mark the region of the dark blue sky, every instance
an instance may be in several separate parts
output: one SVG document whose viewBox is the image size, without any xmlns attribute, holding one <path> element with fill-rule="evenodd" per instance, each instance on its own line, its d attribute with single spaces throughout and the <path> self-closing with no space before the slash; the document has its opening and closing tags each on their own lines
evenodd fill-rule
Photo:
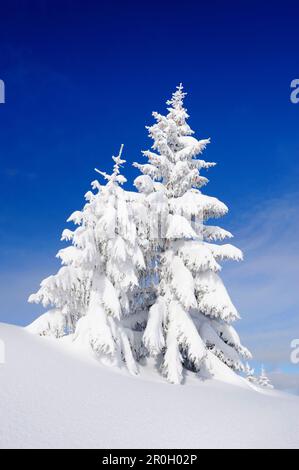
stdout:
<svg viewBox="0 0 299 470">
<path fill-rule="evenodd" d="M 54 255 L 60 247 L 60 234 L 70 213 L 82 206 L 84 194 L 95 177 L 94 166 L 110 172 L 112 154 L 117 152 L 121 143 L 125 143 L 126 175 L 130 182 L 139 173 L 130 166 L 133 161 L 142 159 L 140 151 L 150 146 L 144 125 L 152 123 L 151 111 L 165 111 L 165 101 L 179 82 L 183 82 L 188 94 L 186 105 L 191 116 L 190 123 L 199 138 L 211 137 L 212 143 L 206 152 L 205 158 L 218 162 L 218 166 L 209 172 L 210 182 L 207 192 L 220 198 L 229 205 L 231 212 L 223 223 L 225 227 L 236 231 L 236 245 L 244 214 L 254 218 L 255 209 L 264 203 L 291 194 L 297 197 L 299 138 L 299 105 L 290 103 L 290 81 L 299 77 L 299 53 L 298 2 L 201 2 L 155 2 L 37 1 L 1 2 L 0 55 L 0 77 L 6 83 L 6 103 L 0 106 L 0 148 L 1 168 L 0 265 L 1 303 L 0 320 L 22 324 L 28 323 L 42 308 L 26 305 L 26 296 L 37 289 L 40 280 L 54 271 L 58 265 Z M 297 214 L 293 212 L 287 223 L 291 224 Z M 246 302 L 240 298 L 241 307 L 246 311 Z M 273 238 L 281 237 L 278 229 Z"/>
</svg>

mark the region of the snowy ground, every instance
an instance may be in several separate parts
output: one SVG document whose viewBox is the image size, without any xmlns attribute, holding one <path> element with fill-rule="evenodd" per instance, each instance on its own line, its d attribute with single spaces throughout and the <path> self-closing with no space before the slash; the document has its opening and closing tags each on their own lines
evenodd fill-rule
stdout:
<svg viewBox="0 0 299 470">
<path fill-rule="evenodd" d="M 191 373 L 183 386 L 170 385 L 162 381 L 150 365 L 144 368 L 139 377 L 131 377 L 125 372 L 102 366 L 93 359 L 81 354 L 66 343 L 34 336 L 22 328 L 0 323 L 0 338 L 5 342 L 6 362 L 0 365 L 0 448 L 7 448 L 152 448 L 251 448 L 268 447 L 272 448 L 299 447 L 299 398 L 279 392 L 257 392 L 248 387 L 246 382 L 232 374 L 227 375 L 220 365 L 215 372 L 216 380 L 201 381 Z"/>
</svg>

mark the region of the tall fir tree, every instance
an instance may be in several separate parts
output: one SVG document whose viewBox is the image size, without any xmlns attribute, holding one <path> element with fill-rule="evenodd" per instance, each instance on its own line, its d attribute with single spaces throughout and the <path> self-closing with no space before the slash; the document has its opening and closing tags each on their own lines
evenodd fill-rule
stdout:
<svg viewBox="0 0 299 470">
<path fill-rule="evenodd" d="M 216 165 L 195 157 L 202 153 L 210 141 L 209 139 L 198 140 L 192 136 L 193 132 L 187 123 L 188 115 L 183 103 L 185 95 L 181 84 L 167 102 L 168 110 L 167 116 L 154 112 L 155 124 L 148 127 L 149 135 L 153 142 L 152 149 L 142 153 L 149 161 L 144 164 L 134 163 L 143 174 L 135 179 L 135 186 L 143 196 L 143 204 L 148 224 L 147 232 L 149 239 L 145 251 L 148 262 L 153 270 L 156 283 L 152 283 L 152 294 L 155 299 L 149 311 L 148 319 L 143 338 L 144 344 L 151 355 L 162 358 L 162 372 L 171 383 L 180 383 L 183 378 L 183 367 L 196 371 L 207 368 L 212 369 L 215 356 L 234 369 L 243 369 L 241 357 L 250 358 L 250 352 L 241 345 L 239 337 L 231 323 L 240 318 L 219 275 L 221 268 L 219 262 L 225 260 L 242 260 L 242 252 L 230 244 L 219 245 L 213 242 L 233 237 L 231 233 L 217 226 L 205 224 L 208 219 L 221 217 L 227 213 L 227 207 L 217 199 L 203 194 L 200 189 L 209 181 L 199 173 L 201 169 L 208 169 Z"/>
</svg>

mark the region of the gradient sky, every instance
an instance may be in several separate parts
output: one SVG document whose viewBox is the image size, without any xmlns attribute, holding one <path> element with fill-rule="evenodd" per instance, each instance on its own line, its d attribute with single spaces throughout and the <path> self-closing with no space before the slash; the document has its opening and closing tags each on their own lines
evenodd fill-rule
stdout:
<svg viewBox="0 0 299 470">
<path fill-rule="evenodd" d="M 60 247 L 59 237 L 68 215 L 83 205 L 83 196 L 95 177 L 94 166 L 110 172 L 112 154 L 116 153 L 121 143 L 125 143 L 127 189 L 138 172 L 130 166 L 134 160 L 142 161 L 141 150 L 151 146 L 144 126 L 152 122 L 151 111 L 165 111 L 165 101 L 179 82 L 183 82 L 188 95 L 186 103 L 190 116 L 190 123 L 198 138 L 211 137 L 212 142 L 206 152 L 206 159 L 218 162 L 217 167 L 209 172 L 210 183 L 205 191 L 222 199 L 232 210 L 221 224 L 235 233 L 235 244 L 245 250 L 245 263 L 224 266 L 223 276 L 243 318 L 238 327 L 244 341 L 253 351 L 257 364 L 263 362 L 274 372 L 299 373 L 299 366 L 289 364 L 290 340 L 299 336 L 298 302 L 299 261 L 298 246 L 299 106 L 290 102 L 290 82 L 299 76 L 299 54 L 298 3 L 285 1 L 268 5 L 253 1 L 225 2 L 124 2 L 68 1 L 13 1 L 1 3 L 0 56 L 0 77 L 6 84 L 6 103 L 0 105 L 1 210 L 0 221 L 0 321 L 25 325 L 42 312 L 42 307 L 25 304 L 28 294 L 36 290 L 41 279 L 55 271 L 59 265 L 54 255 Z"/>
</svg>

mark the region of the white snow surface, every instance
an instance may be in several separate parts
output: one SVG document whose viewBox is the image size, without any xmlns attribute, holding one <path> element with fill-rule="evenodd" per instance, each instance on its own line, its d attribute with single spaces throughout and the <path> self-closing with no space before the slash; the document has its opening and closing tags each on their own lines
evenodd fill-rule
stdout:
<svg viewBox="0 0 299 470">
<path fill-rule="evenodd" d="M 172 385 L 164 381 L 157 373 L 152 362 L 140 367 L 140 376 L 130 376 L 126 370 L 102 365 L 88 353 L 68 341 L 36 336 L 23 328 L 0 323 L 0 337 L 5 345 L 5 363 L 0 365 L 0 448 L 7 448 L 262 448 L 299 448 L 299 398 L 276 391 L 256 391 L 243 379 L 239 377 L 219 361 L 214 365 L 214 380 L 200 380 L 195 374 L 187 373 L 184 385 Z"/>
</svg>

